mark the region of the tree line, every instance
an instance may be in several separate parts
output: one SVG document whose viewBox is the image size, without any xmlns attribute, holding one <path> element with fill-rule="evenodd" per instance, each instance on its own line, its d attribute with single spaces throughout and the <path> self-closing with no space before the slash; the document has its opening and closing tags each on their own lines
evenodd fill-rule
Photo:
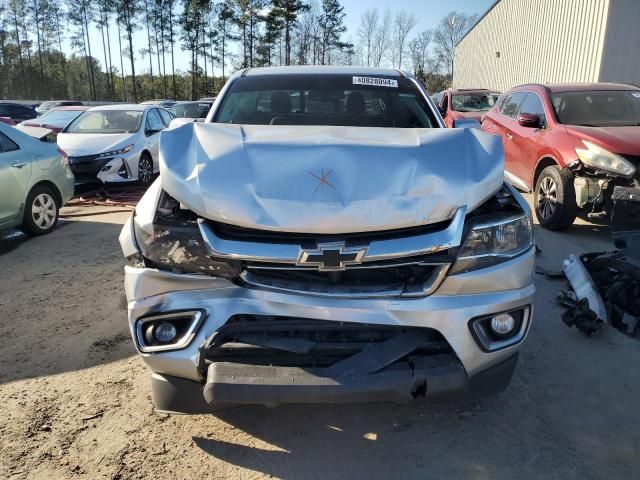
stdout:
<svg viewBox="0 0 640 480">
<path fill-rule="evenodd" d="M 76 99 L 100 101 L 139 101 L 151 98 L 195 99 L 216 94 L 232 72 L 242 68 L 274 65 L 333 64 L 384 66 L 412 69 L 431 90 L 443 89 L 451 79 L 454 45 L 474 21 L 474 17 L 452 12 L 442 20 L 436 29 L 414 33 L 419 20 L 412 13 L 368 10 L 362 14 L 356 40 L 346 38 L 345 11 L 338 0 L 159 0 L 0 0 L 0 98 L 27 99 Z M 188 54 L 189 66 L 185 72 L 176 68 L 176 58 Z M 136 32 L 142 33 L 143 45 L 133 40 Z M 136 71 L 143 64 L 145 72 Z"/>
</svg>

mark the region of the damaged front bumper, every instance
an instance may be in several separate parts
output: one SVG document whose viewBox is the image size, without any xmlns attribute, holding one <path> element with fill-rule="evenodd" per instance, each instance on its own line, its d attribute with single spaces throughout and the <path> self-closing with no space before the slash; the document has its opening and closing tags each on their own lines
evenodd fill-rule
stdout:
<svg viewBox="0 0 640 480">
<path fill-rule="evenodd" d="M 523 255 L 495 266 L 447 277 L 433 295 L 419 298 L 346 299 L 295 294 L 241 287 L 223 279 L 194 275 L 177 274 L 148 268 L 126 267 L 126 287 L 131 331 L 143 359 L 152 371 L 153 398 L 157 409 L 166 411 L 194 413 L 208 410 L 220 403 L 277 405 L 283 403 L 350 402 L 363 401 L 408 401 L 416 397 L 438 398 L 488 394 L 503 390 L 511 378 L 519 345 L 526 335 L 531 321 L 534 289 L 532 274 L 534 254 L 531 249 Z M 138 327 L 139 321 L 173 313 L 179 315 L 192 311 L 203 312 L 197 329 L 191 332 L 187 344 L 178 349 L 143 353 Z M 519 335 L 514 340 L 489 351 L 472 327 L 472 321 L 480 321 L 502 312 L 521 312 Z M 278 346 L 286 331 L 292 341 Z M 364 345 L 376 348 L 361 349 Z"/>
</svg>

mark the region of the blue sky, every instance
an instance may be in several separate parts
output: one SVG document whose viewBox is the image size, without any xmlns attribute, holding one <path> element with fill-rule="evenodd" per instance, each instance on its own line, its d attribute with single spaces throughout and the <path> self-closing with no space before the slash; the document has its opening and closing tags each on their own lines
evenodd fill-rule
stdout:
<svg viewBox="0 0 640 480">
<path fill-rule="evenodd" d="M 346 15 L 345 20 L 348 30 L 344 38 L 357 42 L 357 34 L 361 13 L 370 8 L 378 8 L 381 13 L 390 8 L 395 12 L 402 10 L 415 13 L 418 23 L 412 34 L 436 27 L 441 18 L 451 11 L 455 10 L 468 14 L 482 14 L 495 0 L 392 0 L 342 0 Z M 147 41 L 146 30 L 140 29 L 134 34 L 134 46 L 136 57 L 136 73 L 147 73 L 149 69 L 149 58 L 142 59 L 138 53 L 140 49 L 145 48 Z M 100 33 L 95 24 L 90 31 L 92 52 L 104 68 L 104 58 Z M 119 58 L 117 54 L 117 38 L 115 22 L 111 26 L 111 36 L 112 63 L 119 68 Z M 189 57 L 188 53 L 176 50 L 176 68 L 184 71 L 188 70 Z M 167 54 L 167 70 L 170 66 L 170 58 Z M 130 69 L 125 63 L 125 72 L 130 73 Z M 157 67 L 157 60 L 154 64 L 154 74 Z M 144 22 L 140 22 L 141 27 Z"/>
</svg>

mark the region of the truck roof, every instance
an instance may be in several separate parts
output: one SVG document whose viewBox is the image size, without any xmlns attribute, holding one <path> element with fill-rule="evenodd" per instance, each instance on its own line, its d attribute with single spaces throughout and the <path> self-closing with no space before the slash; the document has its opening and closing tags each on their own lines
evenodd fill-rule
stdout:
<svg viewBox="0 0 640 480">
<path fill-rule="evenodd" d="M 239 72 L 240 76 L 280 75 L 333 75 L 337 74 L 350 75 L 383 76 L 400 77 L 409 76 L 401 70 L 390 68 L 382 68 L 355 66 L 337 66 L 305 65 L 303 66 L 288 66 L 266 67 L 249 68 Z"/>
</svg>

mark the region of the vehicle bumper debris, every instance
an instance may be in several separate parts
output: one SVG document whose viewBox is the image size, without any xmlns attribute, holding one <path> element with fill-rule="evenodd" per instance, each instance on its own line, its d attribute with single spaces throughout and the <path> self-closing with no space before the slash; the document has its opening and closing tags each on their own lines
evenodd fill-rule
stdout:
<svg viewBox="0 0 640 480">
<path fill-rule="evenodd" d="M 563 262 L 563 271 L 573 291 L 561 291 L 558 297 L 559 302 L 569 308 L 561 317 L 568 326 L 574 326 L 589 336 L 599 331 L 608 323 L 630 336 L 637 336 L 640 328 L 640 189 L 621 187 L 616 187 L 613 196 L 614 206 L 612 224 L 614 245 L 621 249 L 611 252 L 596 252 L 583 254 L 578 258 L 572 255 Z"/>
</svg>

